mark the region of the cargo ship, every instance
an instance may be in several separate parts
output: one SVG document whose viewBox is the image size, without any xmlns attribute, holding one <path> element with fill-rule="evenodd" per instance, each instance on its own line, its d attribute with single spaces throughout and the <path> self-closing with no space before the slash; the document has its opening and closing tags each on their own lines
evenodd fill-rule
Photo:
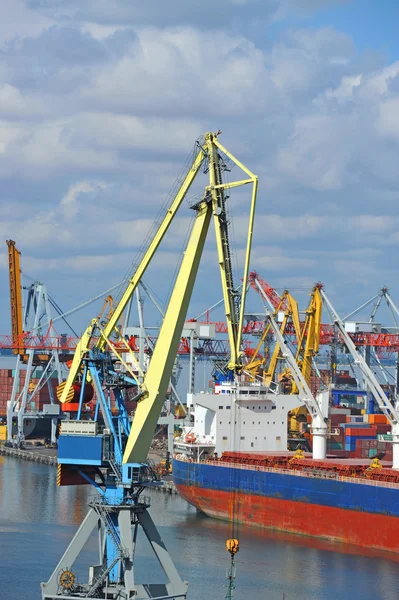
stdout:
<svg viewBox="0 0 399 600">
<path fill-rule="evenodd" d="M 389 457 L 389 453 L 379 453 L 375 427 L 366 423 L 353 423 L 349 431 L 371 432 L 367 440 L 361 439 L 360 448 L 375 439 L 374 459 L 360 458 L 354 454 L 353 441 L 347 442 L 351 450 L 342 451 L 340 458 L 328 458 L 322 461 L 313 460 L 301 451 L 291 452 L 287 450 L 289 441 L 288 414 L 300 406 L 297 396 L 288 394 L 271 394 L 267 388 L 256 385 L 245 385 L 233 388 L 228 382 L 215 387 L 215 393 L 188 394 L 188 407 L 193 421 L 183 428 L 181 436 L 175 440 L 173 463 L 173 478 L 179 493 L 191 504 L 209 516 L 265 528 L 331 540 L 384 551 L 399 552 L 399 472 L 391 469 L 389 462 L 380 459 Z M 347 420 L 349 411 L 331 408 L 336 419 Z"/>
</svg>

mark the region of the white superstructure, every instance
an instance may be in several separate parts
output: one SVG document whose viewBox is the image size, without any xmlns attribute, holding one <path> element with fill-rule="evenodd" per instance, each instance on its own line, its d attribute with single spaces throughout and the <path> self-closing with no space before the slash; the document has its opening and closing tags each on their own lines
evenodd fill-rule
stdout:
<svg viewBox="0 0 399 600">
<path fill-rule="evenodd" d="M 225 451 L 236 451 L 247 452 L 268 451 L 287 451 L 287 428 L 288 412 L 302 404 L 297 395 L 272 394 L 267 387 L 258 385 L 239 385 L 231 383 L 224 383 L 216 387 L 215 393 L 188 394 L 187 401 L 189 412 L 194 418 L 193 424 L 184 428 L 183 434 L 180 439 L 176 440 L 176 451 L 189 447 L 200 447 L 209 454 L 216 452 L 219 456 Z"/>
</svg>

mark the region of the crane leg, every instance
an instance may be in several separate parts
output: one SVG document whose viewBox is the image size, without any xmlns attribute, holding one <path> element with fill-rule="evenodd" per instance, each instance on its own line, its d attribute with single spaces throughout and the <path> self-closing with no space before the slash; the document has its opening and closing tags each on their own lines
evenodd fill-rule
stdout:
<svg viewBox="0 0 399 600">
<path fill-rule="evenodd" d="M 162 540 L 147 510 L 149 506 L 148 498 L 141 501 L 136 500 L 135 504 L 124 502 L 113 505 L 104 501 L 94 500 L 88 513 L 48 581 L 42 584 L 42 600 L 55 600 L 85 598 L 116 600 L 122 598 L 140 600 L 165 600 L 186 599 L 187 583 L 182 581 Z M 165 575 L 166 583 L 154 583 L 136 584 L 134 574 L 134 559 L 137 542 L 137 534 L 140 526 L 144 533 L 157 560 Z M 98 537 L 99 563 L 89 567 L 88 582 L 78 581 L 74 568 L 92 533 L 97 528 Z"/>
</svg>

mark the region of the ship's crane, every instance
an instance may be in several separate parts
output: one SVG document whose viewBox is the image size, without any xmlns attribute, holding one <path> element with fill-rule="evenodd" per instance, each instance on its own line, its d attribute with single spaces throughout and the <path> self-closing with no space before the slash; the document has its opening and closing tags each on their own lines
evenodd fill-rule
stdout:
<svg viewBox="0 0 399 600">
<path fill-rule="evenodd" d="M 397 396 L 394 405 L 383 391 L 380 384 L 364 358 L 357 349 L 349 334 L 346 332 L 344 324 L 324 291 L 325 290 L 321 290 L 321 294 L 324 301 L 328 307 L 334 323 L 338 329 L 343 340 L 354 360 L 355 364 L 360 370 L 370 391 L 373 395 L 381 411 L 388 420 L 392 427 L 393 459 L 393 469 L 399 469 L 399 421 L 398 398 Z"/>
<path fill-rule="evenodd" d="M 157 485 L 157 479 L 146 458 L 169 382 L 201 256 L 212 216 L 215 226 L 218 255 L 231 353 L 229 367 L 234 374 L 239 374 L 243 367 L 241 341 L 245 304 L 245 288 L 239 298 L 233 286 L 228 237 L 225 190 L 247 184 L 252 185 L 252 191 L 243 279 L 247 281 L 257 192 L 257 177 L 220 144 L 217 134 L 209 133 L 197 143 L 196 155 L 166 215 L 105 326 L 93 319 L 78 344 L 67 381 L 63 385 L 60 395 L 64 404 L 76 391 L 76 382 L 81 381 L 80 404 L 89 376 L 97 394 L 98 408 L 93 421 L 64 421 L 59 439 L 58 480 L 60 485 L 89 482 L 99 491 L 98 498 L 91 502 L 88 514 L 48 581 L 42 584 L 42 600 L 89 597 L 113 600 L 125 598 L 165 600 L 185 597 L 187 587 L 178 574 L 147 510 L 149 502 L 139 496 L 147 485 Z M 136 380 L 118 348 L 125 341 L 116 326 L 201 166 L 205 166 L 209 181 L 202 199 L 192 206 L 196 216 L 149 366 L 142 382 Z M 165 584 L 137 584 L 133 575 L 138 526 L 141 526 L 167 579 Z M 99 564 L 90 567 L 88 583 L 78 583 L 74 570 L 74 564 L 94 528 L 99 534 Z M 130 384 L 141 388 L 134 420 L 131 424 L 124 405 L 124 388 Z M 247 174 L 245 179 L 223 184 L 222 175 L 225 168 L 225 156 Z M 111 409 L 111 391 L 118 409 L 116 416 Z M 117 372 L 115 362 L 124 365 L 126 372 Z M 98 420 L 100 409 L 104 425 Z"/>
</svg>

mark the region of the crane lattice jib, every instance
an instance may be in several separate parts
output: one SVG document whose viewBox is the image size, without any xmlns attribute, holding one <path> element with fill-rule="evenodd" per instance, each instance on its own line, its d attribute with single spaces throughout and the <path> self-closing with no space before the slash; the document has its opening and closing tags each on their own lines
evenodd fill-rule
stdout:
<svg viewBox="0 0 399 600">
<path fill-rule="evenodd" d="M 236 354 L 237 339 L 238 333 L 239 311 L 236 292 L 234 286 L 227 218 L 225 195 L 222 185 L 222 173 L 218 148 L 212 144 L 209 149 L 209 165 L 210 187 L 212 199 L 214 220 L 216 235 L 218 258 L 222 283 L 225 310 L 229 339 L 233 340 L 231 347 L 231 363 L 235 366 L 238 361 Z"/>
<path fill-rule="evenodd" d="M 17 249 L 13 240 L 7 240 L 9 265 L 10 296 L 11 318 L 11 327 L 13 342 L 14 342 L 13 353 L 16 354 L 24 355 L 24 347 L 20 345 L 19 340 L 22 338 L 23 332 L 22 299 L 21 284 L 20 257 L 20 253 Z"/>
<path fill-rule="evenodd" d="M 256 271 L 252 271 L 249 275 L 248 282 L 251 287 L 257 292 L 259 292 L 259 289 L 256 280 L 265 293 L 268 299 L 274 308 L 277 308 L 281 300 L 281 298 L 274 288 L 267 283 Z M 285 303 L 281 308 L 282 311 L 287 307 Z"/>
</svg>

